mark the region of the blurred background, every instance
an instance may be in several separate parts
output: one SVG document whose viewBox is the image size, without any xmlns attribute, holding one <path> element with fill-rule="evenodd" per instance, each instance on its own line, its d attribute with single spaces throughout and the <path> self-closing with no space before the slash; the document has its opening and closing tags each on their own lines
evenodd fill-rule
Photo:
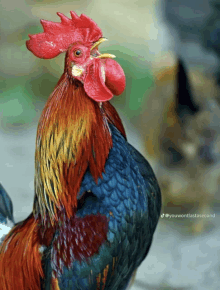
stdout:
<svg viewBox="0 0 220 290">
<path fill-rule="evenodd" d="M 220 94 L 219 90 L 220 76 L 219 66 L 220 26 L 220 5 L 219 1 L 159 0 L 138 0 L 134 1 L 118 0 L 80 0 L 76 1 L 36 0 L 18 0 L 12 5 L 11 1 L 1 0 L 0 21 L 1 38 L 0 43 L 0 161 L 0 180 L 12 199 L 14 208 L 14 215 L 17 222 L 27 217 L 32 209 L 34 190 L 34 162 L 35 140 L 37 124 L 42 109 L 63 71 L 64 63 L 64 54 L 52 60 L 40 60 L 33 56 L 26 48 L 25 42 L 30 34 L 43 32 L 39 20 L 44 19 L 60 22 L 56 12 L 61 12 L 68 16 L 71 9 L 78 14 L 84 13 L 95 21 L 109 40 L 100 48 L 102 52 L 114 53 L 125 72 L 127 83 L 126 91 L 119 97 L 115 97 L 112 101 L 124 122 L 129 142 L 137 148 L 150 162 L 158 178 L 161 187 L 163 199 L 163 207 L 151 250 L 139 269 L 132 290 L 151 289 L 187 289 L 192 290 L 219 289 L 220 249 L 220 198 L 219 194 L 220 174 L 220 147 L 219 110 Z"/>
</svg>

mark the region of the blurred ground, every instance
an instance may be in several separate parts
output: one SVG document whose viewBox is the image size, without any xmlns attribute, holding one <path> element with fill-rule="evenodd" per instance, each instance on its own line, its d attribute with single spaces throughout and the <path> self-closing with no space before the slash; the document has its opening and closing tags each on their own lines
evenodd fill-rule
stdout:
<svg viewBox="0 0 220 290">
<path fill-rule="evenodd" d="M 161 68 L 172 67 L 175 63 L 174 52 L 180 52 L 189 67 L 195 67 L 199 70 L 204 70 L 211 75 L 217 70 L 218 64 L 215 52 L 205 50 L 200 44 L 199 39 L 183 40 L 173 28 L 168 29 L 164 22 L 164 15 L 159 0 L 139 0 L 134 2 L 125 0 L 71 1 L 56 1 L 18 0 L 11 5 L 10 1 L 2 0 L 1 4 L 0 18 L 1 24 L 0 57 L 1 61 L 0 72 L 0 180 L 11 197 L 14 205 L 14 214 L 16 222 L 21 220 L 28 216 L 32 209 L 34 186 L 34 164 L 35 138 L 37 123 L 42 109 L 46 100 L 56 83 L 63 70 L 63 54 L 54 60 L 40 60 L 33 56 L 25 47 L 25 42 L 28 38 L 28 33 L 42 32 L 39 22 L 40 17 L 48 20 L 59 21 L 56 11 L 61 12 L 68 16 L 71 9 L 79 14 L 84 13 L 96 21 L 109 41 L 99 49 L 103 52 L 109 52 L 117 55 L 117 60 L 125 70 L 127 82 L 126 92 L 122 96 L 114 98 L 113 103 L 119 112 L 124 121 L 129 141 L 143 154 L 148 157 L 155 171 L 158 171 L 158 164 L 147 152 L 145 146 L 145 133 L 141 124 L 144 114 L 153 119 L 153 113 L 144 107 L 149 95 L 153 93 L 155 88 L 155 76 Z M 210 225 L 207 230 L 195 236 L 189 229 L 192 220 L 188 218 L 169 218 L 164 216 L 160 221 L 154 237 L 154 241 L 149 255 L 138 270 L 136 279 L 132 290 L 150 289 L 188 289 L 192 290 L 219 289 L 219 265 L 220 251 L 219 232 L 220 210 L 217 204 L 212 209 L 215 217 L 209 218 Z M 164 213 L 171 214 L 170 208 L 165 208 Z M 178 7 L 183 7 L 184 3 L 176 1 Z M 184 15 L 189 15 L 188 9 L 182 11 Z M 173 1 L 163 1 L 164 5 Z"/>
</svg>

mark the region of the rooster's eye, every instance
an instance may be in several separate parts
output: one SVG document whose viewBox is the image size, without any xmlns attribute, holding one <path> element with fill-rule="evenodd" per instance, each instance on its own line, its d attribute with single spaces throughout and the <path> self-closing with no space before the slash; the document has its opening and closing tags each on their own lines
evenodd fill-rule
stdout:
<svg viewBox="0 0 220 290">
<path fill-rule="evenodd" d="M 82 52 L 80 51 L 82 50 L 77 50 L 74 52 L 75 56 L 80 56 Z"/>
</svg>

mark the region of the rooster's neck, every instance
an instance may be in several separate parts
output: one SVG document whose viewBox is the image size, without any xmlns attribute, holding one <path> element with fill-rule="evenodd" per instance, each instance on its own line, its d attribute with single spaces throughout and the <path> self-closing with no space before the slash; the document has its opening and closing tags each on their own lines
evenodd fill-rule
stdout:
<svg viewBox="0 0 220 290">
<path fill-rule="evenodd" d="M 35 215 L 39 215 L 45 219 L 49 216 L 50 221 L 53 223 L 57 218 L 57 210 L 65 209 L 68 216 L 73 215 L 77 202 L 77 195 L 84 174 L 88 167 L 96 181 L 101 176 L 112 145 L 112 140 L 107 119 L 112 122 L 112 110 L 109 110 L 107 104 L 107 115 L 104 109 L 99 107 L 99 104 L 90 99 L 86 94 L 82 84 L 69 79 L 67 74 L 64 74 L 50 97 L 43 111 L 39 122 L 36 142 L 35 165 L 36 169 L 35 178 L 35 191 L 36 195 L 34 209 Z"/>
</svg>

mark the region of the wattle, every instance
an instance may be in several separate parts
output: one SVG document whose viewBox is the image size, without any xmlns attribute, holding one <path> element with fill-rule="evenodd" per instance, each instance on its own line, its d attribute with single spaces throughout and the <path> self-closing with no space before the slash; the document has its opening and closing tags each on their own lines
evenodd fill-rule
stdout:
<svg viewBox="0 0 220 290">
<path fill-rule="evenodd" d="M 94 59 L 91 65 L 87 68 L 87 72 L 84 83 L 84 88 L 88 96 L 94 100 L 98 102 L 104 102 L 109 100 L 115 95 L 120 95 L 124 91 L 125 87 L 125 77 L 124 72 L 120 65 L 115 61 L 111 59 Z M 102 70 L 104 64 L 105 75 L 105 79 L 104 81 Z"/>
</svg>

